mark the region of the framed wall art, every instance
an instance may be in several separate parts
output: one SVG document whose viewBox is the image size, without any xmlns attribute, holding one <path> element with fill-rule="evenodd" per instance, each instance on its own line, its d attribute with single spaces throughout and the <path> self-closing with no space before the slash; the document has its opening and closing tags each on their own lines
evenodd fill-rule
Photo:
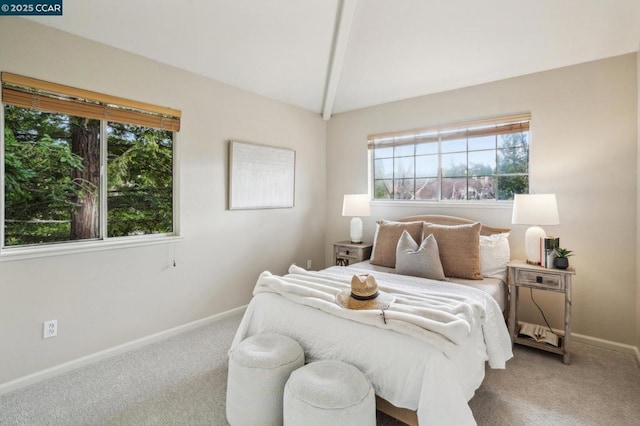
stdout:
<svg viewBox="0 0 640 426">
<path fill-rule="evenodd" d="M 290 208 L 294 207 L 295 189 L 295 151 L 291 149 L 234 141 L 230 141 L 229 150 L 229 209 L 253 209 Z"/>
</svg>

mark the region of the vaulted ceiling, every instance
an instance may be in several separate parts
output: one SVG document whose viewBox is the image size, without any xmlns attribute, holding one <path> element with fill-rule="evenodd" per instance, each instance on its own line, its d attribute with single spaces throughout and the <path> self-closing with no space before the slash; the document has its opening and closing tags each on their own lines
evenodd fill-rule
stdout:
<svg viewBox="0 0 640 426">
<path fill-rule="evenodd" d="M 479 84 L 637 51 L 640 46 L 640 0 L 632 0 L 358 0 L 112 0 L 106 1 L 64 0 L 63 17 L 31 17 L 34 21 L 180 68 L 262 95 L 320 113 L 327 119 L 333 114 L 388 102 Z"/>
</svg>

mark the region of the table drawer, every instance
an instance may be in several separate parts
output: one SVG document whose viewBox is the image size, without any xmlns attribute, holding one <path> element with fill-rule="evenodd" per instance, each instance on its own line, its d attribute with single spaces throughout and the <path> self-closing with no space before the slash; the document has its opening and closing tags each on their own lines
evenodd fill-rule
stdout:
<svg viewBox="0 0 640 426">
<path fill-rule="evenodd" d="M 518 270 L 516 280 L 518 284 L 528 286 L 561 291 L 564 290 L 564 281 L 561 275 L 536 271 Z"/>
<path fill-rule="evenodd" d="M 336 257 L 342 258 L 353 259 L 358 259 L 360 252 L 358 249 L 339 249 L 341 250 L 336 250 Z"/>
</svg>

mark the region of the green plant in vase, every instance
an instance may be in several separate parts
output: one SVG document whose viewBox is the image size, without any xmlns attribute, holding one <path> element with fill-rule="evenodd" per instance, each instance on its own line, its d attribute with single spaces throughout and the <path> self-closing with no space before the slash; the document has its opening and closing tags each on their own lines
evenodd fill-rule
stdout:
<svg viewBox="0 0 640 426">
<path fill-rule="evenodd" d="M 555 251 L 557 256 L 554 261 L 554 266 L 559 269 L 567 269 L 569 265 L 568 257 L 573 256 L 573 251 L 565 248 L 556 248 Z"/>
</svg>

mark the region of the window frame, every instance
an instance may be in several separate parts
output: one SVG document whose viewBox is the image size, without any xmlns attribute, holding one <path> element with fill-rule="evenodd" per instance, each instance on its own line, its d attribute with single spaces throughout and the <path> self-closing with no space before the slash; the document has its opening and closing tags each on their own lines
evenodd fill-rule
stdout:
<svg viewBox="0 0 640 426">
<path fill-rule="evenodd" d="M 528 179 L 528 189 L 530 187 L 531 113 L 522 113 L 515 115 L 498 117 L 487 119 L 393 132 L 388 132 L 369 135 L 367 139 L 368 161 L 368 185 L 371 196 L 371 203 L 390 206 L 407 205 L 428 205 L 432 207 L 442 207 L 446 208 L 452 206 L 502 208 L 511 208 L 513 200 L 501 200 L 496 198 L 476 200 L 467 198 L 459 200 L 442 198 L 443 167 L 442 160 L 443 152 L 441 146 L 443 142 L 442 134 L 459 134 L 459 138 L 448 136 L 446 140 L 466 139 L 466 148 L 463 152 L 467 158 L 467 167 L 469 153 L 478 151 L 469 149 L 468 139 L 475 137 L 490 134 L 494 135 L 514 133 L 519 132 L 507 130 L 511 127 L 522 126 L 521 131 L 527 131 L 529 136 L 527 142 L 527 172 L 518 175 L 525 175 Z M 400 138 L 413 139 L 414 141 L 405 144 L 414 146 L 413 160 L 414 164 L 413 177 L 408 178 L 414 180 L 414 195 L 415 190 L 416 172 L 415 168 L 417 155 L 415 147 L 421 142 L 416 139 L 437 144 L 437 161 L 438 165 L 437 176 L 437 199 L 411 199 L 375 198 L 376 179 L 375 174 L 375 147 L 385 146 L 395 151 L 395 147 L 404 145 L 400 143 L 391 142 L 383 143 L 376 143 L 376 140 L 392 139 L 394 141 Z M 394 177 L 390 178 L 395 188 L 395 161 L 397 157 L 394 152 L 392 158 L 394 166 L 392 173 Z M 497 158 L 499 148 L 496 142 L 496 147 L 492 150 L 496 153 L 496 173 L 498 165 Z M 492 131 L 488 129 L 501 127 L 505 128 L 500 131 Z M 497 173 L 491 176 L 497 177 L 502 176 Z M 467 170 L 466 178 L 470 177 Z"/>
<path fill-rule="evenodd" d="M 108 147 L 107 128 L 109 120 L 107 116 L 100 119 L 100 180 L 99 209 L 100 221 L 99 226 L 100 238 L 88 240 L 70 240 L 52 243 L 12 246 L 5 246 L 5 104 L 1 89 L 0 92 L 0 262 L 69 254 L 163 244 L 174 244 L 182 240 L 180 229 L 180 184 L 179 179 L 180 173 L 180 148 L 178 132 L 181 112 L 161 107 L 157 107 L 159 111 L 170 111 L 177 114 L 177 130 L 174 123 L 170 125 L 175 127 L 171 129 L 172 139 L 172 232 L 126 236 L 109 237 L 107 233 L 107 153 Z M 125 99 L 55 84 L 2 72 L 3 88 L 5 81 L 5 76 L 43 83 L 56 87 L 61 87 L 76 90 L 80 93 L 94 94 L 105 97 L 105 99 L 122 101 L 125 107 L 130 109 L 136 106 L 155 106 Z M 148 113 L 151 108 L 147 108 L 141 113 Z"/>
</svg>

